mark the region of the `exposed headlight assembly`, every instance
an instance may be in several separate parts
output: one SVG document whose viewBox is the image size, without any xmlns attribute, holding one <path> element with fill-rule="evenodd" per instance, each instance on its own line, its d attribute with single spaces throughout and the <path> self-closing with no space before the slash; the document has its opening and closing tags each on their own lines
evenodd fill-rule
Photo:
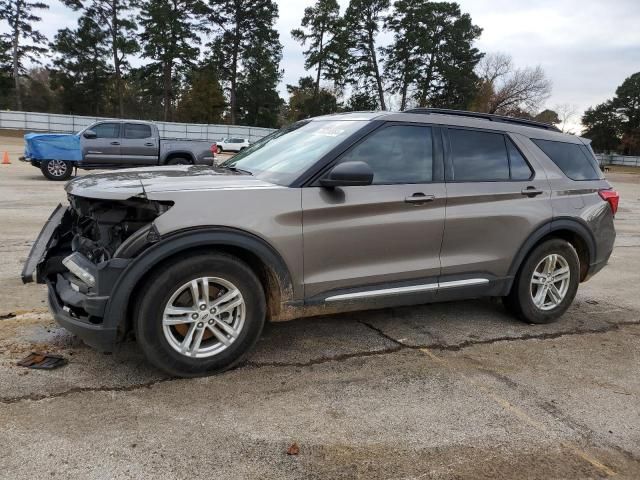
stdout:
<svg viewBox="0 0 640 480">
<path fill-rule="evenodd" d="M 88 285 L 94 287 L 96 283 L 95 279 L 96 267 L 92 262 L 79 252 L 74 252 L 62 260 L 62 264 L 71 272 Z"/>
</svg>

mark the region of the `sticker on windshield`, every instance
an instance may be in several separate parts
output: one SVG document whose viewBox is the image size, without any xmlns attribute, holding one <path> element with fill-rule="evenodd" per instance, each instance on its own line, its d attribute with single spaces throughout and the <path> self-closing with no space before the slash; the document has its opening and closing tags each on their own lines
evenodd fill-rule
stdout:
<svg viewBox="0 0 640 480">
<path fill-rule="evenodd" d="M 311 134 L 315 136 L 336 137 L 340 136 L 345 133 L 346 129 L 341 126 L 335 125 L 326 125 L 314 132 Z"/>
</svg>

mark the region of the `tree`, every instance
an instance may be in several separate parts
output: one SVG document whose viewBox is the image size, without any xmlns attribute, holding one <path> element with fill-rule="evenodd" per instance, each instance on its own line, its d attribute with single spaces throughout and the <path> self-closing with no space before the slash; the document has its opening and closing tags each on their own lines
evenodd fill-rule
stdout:
<svg viewBox="0 0 640 480">
<path fill-rule="evenodd" d="M 385 27 L 393 33 L 393 42 L 383 50 L 386 58 L 385 73 L 389 81 L 391 93 L 400 94 L 400 109 L 405 110 L 411 90 L 419 106 L 430 106 L 456 108 L 465 108 L 475 94 L 477 86 L 477 79 L 473 70 L 483 55 L 472 45 L 483 30 L 473 24 L 470 15 L 461 13 L 459 4 L 447 2 L 427 2 L 412 0 L 400 0 L 395 2 L 393 12 L 386 18 Z"/>
<path fill-rule="evenodd" d="M 127 56 L 137 52 L 139 48 L 135 35 L 137 26 L 134 20 L 133 11 L 135 0 L 61 0 L 68 6 L 76 10 L 82 10 L 98 24 L 102 27 L 107 34 L 115 77 L 115 92 L 117 104 L 117 112 L 120 117 L 124 116 L 124 106 L 123 73 L 128 67 Z"/>
<path fill-rule="evenodd" d="M 365 111 L 376 110 L 378 107 L 378 101 L 380 100 L 370 93 L 361 91 L 360 92 L 356 91 L 351 96 L 345 107 L 345 111 Z"/>
<path fill-rule="evenodd" d="M 85 14 L 80 17 L 77 29 L 73 30 L 66 28 L 59 31 L 54 38 L 51 48 L 55 55 L 53 62 L 54 68 L 51 74 L 51 84 L 58 92 L 64 113 L 100 115 L 104 114 L 105 98 L 105 93 L 112 71 L 108 64 L 109 52 L 106 32 L 97 24 L 93 18 Z"/>
<path fill-rule="evenodd" d="M 316 76 L 313 93 L 313 102 L 318 103 L 316 111 L 311 111 L 312 116 L 320 114 L 321 105 L 319 104 L 320 84 L 321 79 L 330 79 L 337 80 L 341 75 L 336 72 L 336 68 L 341 61 L 337 47 L 340 37 L 342 26 L 338 4 L 336 0 L 318 0 L 315 5 L 305 9 L 301 24 L 303 28 L 291 30 L 291 34 L 293 38 L 304 46 L 308 43 L 308 47 L 303 53 L 305 60 L 305 70 L 316 68 Z"/>
<path fill-rule="evenodd" d="M 553 123 L 559 126 L 560 130 L 564 133 L 575 133 L 569 130 L 570 124 L 577 114 L 577 105 L 566 104 L 559 104 L 554 107 L 554 109 L 557 113 L 558 121 L 554 122 Z"/>
<path fill-rule="evenodd" d="M 582 135 L 592 140 L 592 146 L 594 150 L 601 152 L 608 152 L 615 151 L 620 144 L 623 130 L 622 120 L 618 114 L 612 101 L 608 101 L 595 107 L 587 109 L 584 114 L 581 121 L 584 128 Z"/>
<path fill-rule="evenodd" d="M 11 45 L 12 67 L 12 74 L 14 83 L 16 108 L 21 111 L 23 107 L 20 76 L 25 72 L 24 59 L 28 59 L 38 64 L 38 57 L 47 51 L 46 44 L 46 37 L 34 28 L 34 24 L 42 20 L 35 12 L 39 10 L 45 10 L 49 8 L 47 4 L 40 2 L 34 2 L 27 0 L 0 0 L 0 20 L 5 20 L 8 24 L 10 32 L 0 35 L 0 37 L 6 45 L 9 41 Z"/>
<path fill-rule="evenodd" d="M 211 57 L 228 92 L 230 109 L 229 118 L 231 124 L 236 124 L 239 117 L 238 88 L 243 75 L 245 80 L 245 90 L 252 81 L 257 79 L 256 74 L 247 72 L 249 64 L 253 65 L 260 64 L 261 75 L 266 73 L 271 76 L 277 71 L 282 52 L 282 48 L 277 31 L 274 26 L 278 15 L 277 5 L 271 0 L 210 0 L 210 20 L 216 26 L 214 32 L 219 34 L 210 45 L 212 53 Z M 266 78 L 266 82 L 271 82 L 272 78 Z"/>
<path fill-rule="evenodd" d="M 548 109 L 545 109 L 534 117 L 533 118 L 534 120 L 545 123 L 555 125 L 561 123 L 560 117 L 556 111 Z"/>
<path fill-rule="evenodd" d="M 12 65 L 10 52 L 11 50 L 11 45 L 9 41 L 5 40 L 0 37 L 0 109 L 8 109 L 10 104 L 9 94 L 12 83 L 11 79 Z"/>
<path fill-rule="evenodd" d="M 475 99 L 472 108 L 477 111 L 495 114 L 510 115 L 518 111 L 522 111 L 530 113 L 539 110 L 540 105 L 550 96 L 552 84 L 540 66 L 521 68 L 514 67 L 512 59 L 509 55 L 499 53 L 487 55 L 478 65 L 477 74 L 480 79 L 480 85 Z"/>
<path fill-rule="evenodd" d="M 163 120 L 170 120 L 175 87 L 180 81 L 179 76 L 192 67 L 200 53 L 199 45 L 200 39 L 198 33 L 204 30 L 202 18 L 207 11 L 204 3 L 200 0 L 145 0 L 140 4 L 139 24 L 144 28 L 139 37 L 142 45 L 142 56 L 154 60 L 149 66 L 161 72 L 163 89 Z"/>
<path fill-rule="evenodd" d="M 349 70 L 350 82 L 356 86 L 356 90 L 368 95 L 374 90 L 377 95 L 377 107 L 386 110 L 383 81 L 380 69 L 376 44 L 376 40 L 384 14 L 389 7 L 389 0 L 351 0 L 344 15 L 345 29 L 348 45 L 350 67 Z"/>
<path fill-rule="evenodd" d="M 298 85 L 287 85 L 287 90 L 290 96 L 288 104 L 287 119 L 292 122 L 304 119 L 317 115 L 324 115 L 336 112 L 338 109 L 338 102 L 335 94 L 327 89 L 322 88 L 316 93 L 315 88 L 316 84 L 311 76 L 299 78 Z"/>
<path fill-rule="evenodd" d="M 215 67 L 210 64 L 205 64 L 198 68 L 194 68 L 188 75 L 187 88 L 181 95 L 176 114 L 178 121 L 210 124 L 221 123 L 224 111 L 226 105 L 223 93 Z"/>
</svg>

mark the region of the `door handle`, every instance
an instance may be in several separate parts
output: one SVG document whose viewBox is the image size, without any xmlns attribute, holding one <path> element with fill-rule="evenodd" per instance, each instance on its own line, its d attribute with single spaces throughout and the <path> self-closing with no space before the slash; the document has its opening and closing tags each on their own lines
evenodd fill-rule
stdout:
<svg viewBox="0 0 640 480">
<path fill-rule="evenodd" d="M 521 194 L 525 196 L 532 197 L 530 198 L 540 195 L 541 195 L 545 192 L 542 190 L 538 189 L 534 186 L 529 186 L 522 190 L 521 189 Z"/>
<path fill-rule="evenodd" d="M 425 195 L 424 193 L 418 192 L 419 193 L 415 193 L 411 196 L 404 199 L 405 203 L 415 204 L 417 205 L 422 204 L 436 200 L 434 195 Z"/>
<path fill-rule="evenodd" d="M 156 144 L 149 142 L 148 142 L 143 145 L 147 146 L 153 146 Z"/>
<path fill-rule="evenodd" d="M 120 142 L 114 141 L 109 144 L 113 145 L 120 145 Z"/>
</svg>

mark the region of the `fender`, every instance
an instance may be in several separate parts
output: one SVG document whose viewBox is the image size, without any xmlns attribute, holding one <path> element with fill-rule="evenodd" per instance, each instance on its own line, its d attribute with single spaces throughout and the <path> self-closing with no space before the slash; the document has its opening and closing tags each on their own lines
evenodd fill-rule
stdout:
<svg viewBox="0 0 640 480">
<path fill-rule="evenodd" d="M 145 250 L 137 257 L 132 259 L 115 283 L 106 306 L 103 320 L 105 327 L 118 327 L 121 333 L 127 317 L 129 303 L 137 285 L 144 275 L 159 263 L 168 258 L 183 251 L 200 247 L 213 246 L 227 246 L 243 248 L 254 254 L 266 265 L 272 269 L 279 284 L 283 297 L 290 296 L 293 288 L 290 272 L 286 264 L 278 252 L 264 240 L 250 233 L 237 229 L 222 227 L 203 227 L 173 232 L 165 236 L 161 240 Z"/>
<path fill-rule="evenodd" d="M 555 231 L 570 231 L 580 236 L 587 246 L 589 255 L 590 261 L 594 261 L 596 257 L 596 241 L 588 227 L 581 221 L 577 219 L 568 217 L 561 217 L 550 221 L 537 228 L 528 238 L 520 248 L 513 261 L 509 269 L 508 275 L 513 279 L 526 257 L 533 248 L 541 239 Z"/>
</svg>

